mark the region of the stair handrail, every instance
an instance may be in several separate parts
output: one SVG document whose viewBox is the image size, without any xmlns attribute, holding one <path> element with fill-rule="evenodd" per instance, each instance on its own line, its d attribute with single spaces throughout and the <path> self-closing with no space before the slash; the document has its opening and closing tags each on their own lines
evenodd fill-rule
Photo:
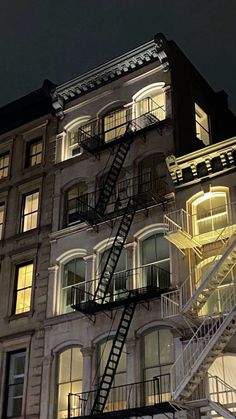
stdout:
<svg viewBox="0 0 236 419">
<path fill-rule="evenodd" d="M 170 229 L 171 225 L 173 229 L 172 231 L 177 231 L 179 230 L 184 231 L 189 234 L 189 217 L 191 217 L 191 216 L 185 209 L 181 208 L 181 209 L 176 210 L 164 215 L 164 221 L 168 226 L 169 227 L 166 233 L 171 232 L 171 227 Z M 175 220 L 170 218 L 171 215 L 177 215 L 180 214 L 180 217 L 177 216 L 176 219 L 177 218 L 175 222 Z M 177 221 L 180 220 L 180 222 Z"/>
<path fill-rule="evenodd" d="M 224 249 L 226 250 L 230 240 L 236 232 L 236 227 L 234 224 L 230 226 L 227 226 L 223 229 L 215 240 L 216 241 L 222 241 L 222 247 L 218 250 L 223 253 L 220 257 L 217 254 L 212 261 L 212 265 L 210 270 L 207 274 L 205 278 L 201 282 L 199 286 L 197 286 L 200 281 L 196 282 L 196 289 L 192 293 L 192 278 L 195 274 L 195 266 L 191 269 L 190 273 L 185 280 L 178 289 L 178 290 L 165 293 L 161 296 L 162 314 L 163 318 L 171 317 L 178 314 L 183 311 L 188 302 L 191 300 L 193 301 L 204 289 L 209 280 L 213 275 L 217 274 L 219 267 L 229 255 L 232 251 L 235 245 L 236 237 L 231 244 L 227 252 L 228 253 L 224 253 Z M 225 241 L 223 238 L 226 232 L 229 232 L 231 233 Z M 177 311 L 177 307 L 179 307 L 179 311 Z M 190 292 L 192 294 L 190 297 Z"/>
<path fill-rule="evenodd" d="M 219 313 L 217 317 L 205 317 L 203 321 L 197 330 L 189 341 L 172 366 L 170 370 L 171 374 L 171 382 L 172 394 L 174 394 L 177 389 L 180 385 L 183 379 L 187 377 L 193 369 L 198 359 L 207 348 L 208 344 L 212 338 L 216 339 L 217 335 L 216 334 L 219 330 L 236 308 L 236 295 L 228 288 L 225 294 L 225 303 L 222 309 L 223 314 Z M 233 285 L 236 286 L 236 278 Z M 228 311 L 227 313 L 225 310 L 226 306 Z"/>
<path fill-rule="evenodd" d="M 209 399 L 215 401 L 220 404 L 223 405 L 234 403 L 236 406 L 236 389 L 230 385 L 221 378 L 216 375 L 213 375 L 209 373 L 207 375 L 208 383 L 207 390 Z M 212 387 L 216 390 L 217 391 L 212 391 Z M 211 382 L 213 382 L 213 385 L 211 385 Z M 227 401 L 224 400 L 227 399 Z M 216 397 L 213 396 L 215 395 Z"/>
</svg>

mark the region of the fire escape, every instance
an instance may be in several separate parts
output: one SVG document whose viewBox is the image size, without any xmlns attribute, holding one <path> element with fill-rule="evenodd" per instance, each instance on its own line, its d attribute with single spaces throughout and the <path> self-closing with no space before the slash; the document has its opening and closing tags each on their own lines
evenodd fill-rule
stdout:
<svg viewBox="0 0 236 419">
<path fill-rule="evenodd" d="M 236 279 L 234 273 L 236 265 L 236 226 L 233 222 L 217 231 L 212 231 L 210 242 L 217 244 L 217 254 L 214 258 L 209 269 L 197 283 L 193 285 L 194 270 L 177 290 L 168 292 L 161 296 L 162 304 L 162 317 L 174 321 L 180 327 L 183 323 L 183 319 L 195 325 L 195 330 L 181 353 L 171 368 L 172 400 L 188 403 L 203 384 L 209 368 L 215 360 L 222 352 L 236 331 Z M 186 249 L 191 249 L 201 257 L 203 248 L 203 244 L 207 244 L 207 234 L 204 238 L 191 236 L 189 226 L 191 216 L 184 211 L 180 210 L 166 215 L 164 220 L 170 225 L 166 238 L 182 252 Z M 221 397 L 215 398 L 211 404 L 211 408 L 205 409 L 228 419 L 233 419 L 234 415 L 225 404 L 222 394 Z M 225 382 L 223 386 L 227 394 L 229 387 Z M 236 396 L 232 405 L 236 406 Z"/>
<path fill-rule="evenodd" d="M 132 223 L 136 211 L 141 208 L 145 209 L 149 205 L 151 200 L 152 205 L 163 204 L 165 199 L 163 195 L 143 188 L 139 188 L 126 201 L 123 211 L 119 213 L 121 217 L 114 241 L 110 249 L 104 266 L 98 280 L 87 284 L 90 288 L 86 289 L 76 286 L 72 288 L 72 307 L 91 317 L 100 311 L 111 310 L 119 306 L 124 306 L 104 371 L 97 391 L 92 391 L 84 395 L 69 395 L 68 412 L 68 417 L 84 416 L 91 417 L 103 415 L 122 352 L 130 326 L 138 302 L 155 298 L 170 287 L 164 284 L 162 287 L 152 283 L 141 289 L 131 289 L 126 285 L 127 273 L 124 279 L 125 283 L 121 295 L 112 296 L 111 287 L 116 267 Z M 119 140 L 117 149 L 102 189 L 98 195 L 97 201 L 93 200 L 93 206 L 86 197 L 80 197 L 80 202 L 77 208 L 78 216 L 84 221 L 93 226 L 107 219 L 105 212 L 131 144 L 135 135 L 142 135 L 150 128 L 158 128 L 159 120 L 150 112 L 127 123 L 122 136 Z M 97 136 L 94 138 L 90 136 L 83 143 L 83 147 L 95 155 L 101 150 L 102 139 Z M 135 412 L 134 407 L 128 412 L 120 414 L 122 418 L 133 416 Z M 77 409 L 71 416 L 72 406 L 72 399 L 76 401 L 76 396 L 78 399 L 75 403 Z M 158 407 L 151 410 L 146 408 L 145 413 L 158 413 Z M 156 401 L 151 404 L 158 405 Z M 173 409 L 168 405 L 167 409 Z"/>
</svg>

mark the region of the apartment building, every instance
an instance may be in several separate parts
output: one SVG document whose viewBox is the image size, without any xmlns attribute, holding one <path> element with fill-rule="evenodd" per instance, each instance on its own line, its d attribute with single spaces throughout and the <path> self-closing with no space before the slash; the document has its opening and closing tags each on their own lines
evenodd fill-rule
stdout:
<svg viewBox="0 0 236 419">
<path fill-rule="evenodd" d="M 226 92 L 215 93 L 173 41 L 169 41 L 159 33 L 153 40 L 83 75 L 57 87 L 47 82 L 38 90 L 0 110 L 0 225 L 1 239 L 0 370 L 0 406 L 2 418 L 48 419 L 75 418 L 122 418 L 188 415 L 205 418 L 221 416 L 232 419 L 236 401 L 234 372 L 235 340 L 235 250 L 234 173 L 236 162 L 236 118 L 228 108 Z"/>
<path fill-rule="evenodd" d="M 41 88 L 5 106 L 0 109 L 0 233 L 1 237 L 0 248 L 1 271 L 0 276 L 1 287 L 0 304 L 0 418 L 13 417 L 38 418 L 40 411 L 41 383 L 44 349 L 44 323 L 46 311 L 48 272 L 50 245 L 48 236 L 51 230 L 52 216 L 53 174 L 50 170 L 52 166 L 51 158 L 54 154 L 53 145 L 49 139 L 55 136 L 56 129 L 51 112 L 51 98 L 50 94 L 53 84 L 46 80 Z"/>
<path fill-rule="evenodd" d="M 53 200 L 53 223 L 50 237 L 51 249 L 49 273 L 44 361 L 42 377 L 41 418 L 114 417 L 152 417 L 156 415 L 174 415 L 192 410 L 193 414 L 209 416 L 214 409 L 217 415 L 232 418 L 232 414 L 213 388 L 217 384 L 224 395 L 229 393 L 224 382 L 233 385 L 226 373 L 226 354 L 231 350 L 230 363 L 234 354 L 234 313 L 228 311 L 228 299 L 234 300 L 234 205 L 235 183 L 234 179 L 236 118 L 227 107 L 227 95 L 223 92 L 215 93 L 173 41 L 168 41 L 159 33 L 153 40 L 83 75 L 57 87 L 52 97 L 58 121 L 58 129 L 56 141 L 55 186 Z M 208 371 L 214 375 L 218 370 L 218 379 L 207 375 Z"/>
</svg>

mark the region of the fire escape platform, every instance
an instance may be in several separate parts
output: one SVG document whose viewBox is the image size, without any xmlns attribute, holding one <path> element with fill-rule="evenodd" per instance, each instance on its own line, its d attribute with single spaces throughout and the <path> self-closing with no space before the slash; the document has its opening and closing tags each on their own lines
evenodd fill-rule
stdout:
<svg viewBox="0 0 236 419">
<path fill-rule="evenodd" d="M 82 312 L 82 313 L 91 315 L 102 311 L 111 310 L 123 306 L 132 302 L 145 302 L 149 300 L 158 298 L 164 293 L 170 291 L 170 288 L 165 288 L 161 289 L 157 286 L 152 285 L 132 290 L 125 290 L 116 295 L 116 298 L 109 301 L 109 295 L 106 300 L 100 303 L 93 300 L 93 296 L 94 295 L 90 294 L 90 300 L 82 302 L 79 304 L 72 304 L 71 307 L 76 310 Z"/>
<path fill-rule="evenodd" d="M 129 418 L 137 416 L 137 417 L 144 416 L 152 416 L 157 414 L 174 413 L 178 410 L 182 410 L 178 406 L 169 402 L 162 402 L 151 405 L 140 407 L 135 407 L 122 410 L 117 410 L 109 411 L 98 414 L 82 416 L 73 416 L 73 419 L 95 419 L 118 418 L 122 419 Z"/>
<path fill-rule="evenodd" d="M 179 229 L 179 230 L 173 232 L 169 232 L 165 234 L 166 239 L 180 249 L 193 249 L 197 247 L 200 247 L 201 245 L 200 241 L 196 240 L 195 238 L 184 231 Z"/>
</svg>

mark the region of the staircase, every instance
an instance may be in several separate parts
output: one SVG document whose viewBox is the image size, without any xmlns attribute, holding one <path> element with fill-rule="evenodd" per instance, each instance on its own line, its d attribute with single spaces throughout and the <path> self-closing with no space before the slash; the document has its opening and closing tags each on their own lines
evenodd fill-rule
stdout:
<svg viewBox="0 0 236 419">
<path fill-rule="evenodd" d="M 113 381 L 117 369 L 124 345 L 129 329 L 135 310 L 136 306 L 136 302 L 132 302 L 126 305 L 125 305 L 112 346 L 104 372 L 95 399 L 91 412 L 91 415 L 96 415 L 102 413 L 105 407 L 106 403 Z"/>
<path fill-rule="evenodd" d="M 235 239 L 236 230 L 235 226 L 231 226 L 231 230 L 227 225 L 227 229 L 229 236 L 227 240 L 222 240 L 222 246 L 218 253 L 222 254 L 220 258 L 216 256 L 213 261 L 211 269 L 204 278 L 201 278 L 201 283 L 196 285 L 196 290 L 191 294 L 193 271 L 183 283 L 178 290 L 163 294 L 161 298 L 162 300 L 162 314 L 163 318 L 173 317 L 179 314 L 186 314 L 195 317 L 199 315 L 200 311 L 207 302 L 212 294 L 224 281 L 228 275 L 236 265 L 236 237 Z M 219 241 L 224 234 L 224 230 L 218 238 Z"/>
<path fill-rule="evenodd" d="M 100 214 L 104 214 L 105 211 L 108 204 L 109 200 L 119 176 L 122 167 L 130 147 L 132 141 L 132 137 L 127 137 L 124 141 L 120 143 L 107 176 L 103 185 L 103 187 L 95 207 L 95 211 Z M 129 123 L 127 126 L 126 132 L 128 132 L 130 128 Z"/>
<path fill-rule="evenodd" d="M 100 304 L 104 303 L 115 269 L 124 244 L 128 234 L 131 225 L 133 220 L 137 205 L 137 199 L 130 197 L 127 205 L 112 246 L 109 253 L 99 281 L 96 290 L 94 294 L 94 302 Z"/>
<path fill-rule="evenodd" d="M 178 399 L 182 400 L 189 397 L 204 377 L 208 369 L 215 359 L 219 355 L 235 333 L 236 329 L 236 294 L 231 287 L 227 287 L 224 294 L 222 294 L 222 314 L 215 317 L 206 317 L 188 342 L 183 351 L 176 360 L 171 368 L 172 394 L 174 400 Z M 236 279 L 234 285 L 234 291 L 236 284 Z"/>
</svg>

